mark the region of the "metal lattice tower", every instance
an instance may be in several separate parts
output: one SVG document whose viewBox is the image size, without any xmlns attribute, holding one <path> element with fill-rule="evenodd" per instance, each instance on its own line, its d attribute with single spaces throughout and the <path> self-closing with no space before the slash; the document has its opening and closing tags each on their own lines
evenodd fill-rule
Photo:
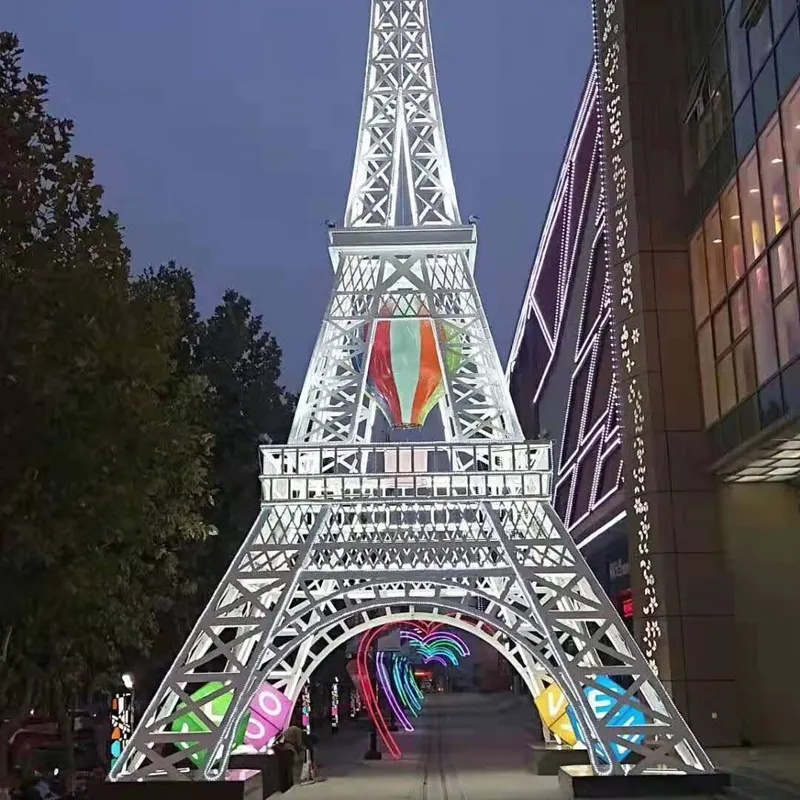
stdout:
<svg viewBox="0 0 800 800">
<path fill-rule="evenodd" d="M 437 620 L 474 633 L 506 656 L 535 696 L 554 680 L 562 688 L 596 770 L 602 774 L 665 768 L 702 772 L 713 768 L 550 505 L 551 453 L 549 444 L 524 442 L 473 278 L 477 229 L 461 223 L 446 145 L 432 53 L 427 0 L 373 0 L 367 75 L 354 171 L 343 228 L 329 231 L 335 285 L 308 371 L 288 445 L 261 447 L 262 508 L 249 534 L 143 716 L 110 780 L 189 779 L 188 756 L 201 751 L 208 755 L 194 777 L 217 779 L 224 775 L 236 729 L 253 695 L 265 680 L 294 700 L 313 669 L 340 644 L 374 626 L 408 619 Z M 374 444 L 370 439 L 378 404 L 368 382 L 379 323 L 417 322 L 432 326 L 443 391 L 438 400 L 446 441 L 432 444 Z M 207 730 L 176 734 L 172 724 L 191 710 Z M 220 718 L 203 713 L 204 704 L 225 693 L 234 698 Z M 217 680 L 223 687 L 199 700 L 192 698 L 197 689 Z M 619 754 L 632 750 L 632 768 Z M 407 211 L 411 225 L 396 224 Z M 611 678 L 620 692 L 607 694 Z"/>
</svg>

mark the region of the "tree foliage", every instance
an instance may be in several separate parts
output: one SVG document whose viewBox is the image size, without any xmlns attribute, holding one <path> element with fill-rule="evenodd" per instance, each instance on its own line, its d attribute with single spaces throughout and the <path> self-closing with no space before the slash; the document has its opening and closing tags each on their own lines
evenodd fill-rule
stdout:
<svg viewBox="0 0 800 800">
<path fill-rule="evenodd" d="M 201 602 L 205 603 L 256 517 L 260 501 L 258 445 L 268 441 L 285 442 L 291 425 L 297 399 L 280 384 L 282 353 L 276 340 L 264 327 L 261 316 L 253 314 L 250 300 L 229 289 L 209 318 L 201 319 L 196 307 L 192 273 L 172 262 L 155 270 L 148 271 L 142 280 L 172 297 L 182 325 L 182 333 L 175 356 L 184 372 L 202 377 L 206 381 L 205 420 L 213 442 L 209 481 L 213 489 L 213 501 L 206 520 L 218 534 L 197 551 L 197 574 L 202 577 Z"/>
<path fill-rule="evenodd" d="M 102 188 L 96 184 L 91 160 L 71 155 L 72 123 L 47 114 L 45 77 L 22 74 L 20 45 L 13 35 L 0 33 L 0 576 L 0 716 L 14 718 L 32 702 L 67 697 L 107 673 L 118 674 L 127 653 L 146 649 L 155 632 L 156 614 L 164 596 L 174 593 L 179 574 L 175 555 L 183 541 L 202 539 L 206 526 L 204 511 L 209 495 L 206 474 L 210 442 L 205 423 L 204 382 L 196 375 L 181 371 L 176 363 L 184 327 L 172 299 L 157 287 L 129 281 L 129 260 L 116 217 L 102 209 Z"/>
</svg>

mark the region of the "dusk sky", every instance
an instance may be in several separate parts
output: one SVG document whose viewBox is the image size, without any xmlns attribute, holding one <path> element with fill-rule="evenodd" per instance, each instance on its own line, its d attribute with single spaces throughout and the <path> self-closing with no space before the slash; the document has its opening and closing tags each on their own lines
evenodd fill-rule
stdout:
<svg viewBox="0 0 800 800">
<path fill-rule="evenodd" d="M 5 0 L 0 26 L 18 34 L 26 51 L 24 68 L 50 77 L 52 112 L 76 120 L 76 152 L 92 157 L 109 206 L 119 213 L 136 270 L 173 259 L 194 271 L 201 311 L 208 314 L 228 286 L 248 296 L 284 349 L 284 381 L 299 390 L 332 284 L 324 220 L 342 220 L 352 166 L 363 85 L 369 17 L 367 0 Z M 476 275 L 501 358 L 505 362 L 538 238 L 591 55 L 591 0 L 430 0 L 434 45 L 445 125 L 462 216 L 479 215 L 479 247 Z"/>
</svg>

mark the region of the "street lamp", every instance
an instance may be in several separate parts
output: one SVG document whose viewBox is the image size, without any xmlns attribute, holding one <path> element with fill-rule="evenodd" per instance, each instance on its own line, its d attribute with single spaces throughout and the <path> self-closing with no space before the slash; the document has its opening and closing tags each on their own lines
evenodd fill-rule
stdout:
<svg viewBox="0 0 800 800">
<path fill-rule="evenodd" d="M 134 685 L 134 679 L 131 673 L 126 673 L 121 676 L 123 685 L 129 690 L 132 690 Z"/>
</svg>

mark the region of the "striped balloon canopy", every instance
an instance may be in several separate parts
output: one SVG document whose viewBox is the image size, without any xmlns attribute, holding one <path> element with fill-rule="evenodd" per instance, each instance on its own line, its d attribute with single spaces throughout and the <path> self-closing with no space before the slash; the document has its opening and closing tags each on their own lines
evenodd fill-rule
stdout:
<svg viewBox="0 0 800 800">
<path fill-rule="evenodd" d="M 428 319 L 427 309 L 422 308 L 415 317 L 377 320 L 364 326 L 364 341 L 368 343 L 373 324 L 375 328 L 367 373 L 366 389 L 393 428 L 418 428 L 423 425 L 430 411 L 444 395 L 444 383 L 440 351 L 449 372 L 457 369 L 461 361 L 460 351 L 455 342 L 457 333 L 453 325 Z M 353 359 L 356 370 L 361 373 L 364 368 L 364 354 Z M 391 312 L 384 306 L 380 316 L 391 316 Z"/>
</svg>

